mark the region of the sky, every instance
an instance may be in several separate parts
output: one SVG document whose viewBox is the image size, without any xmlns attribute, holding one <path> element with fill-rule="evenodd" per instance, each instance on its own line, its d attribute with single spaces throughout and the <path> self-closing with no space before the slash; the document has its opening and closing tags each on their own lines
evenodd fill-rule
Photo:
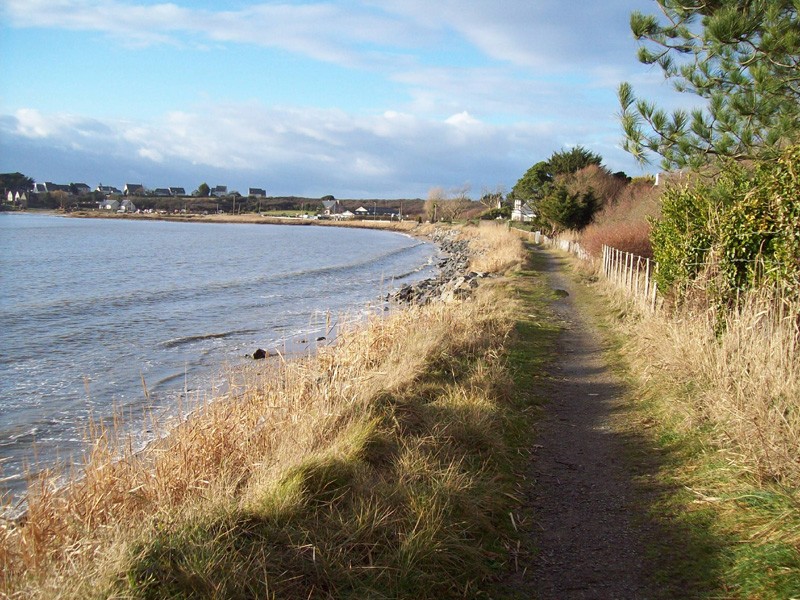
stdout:
<svg viewBox="0 0 800 600">
<path fill-rule="evenodd" d="M 267 2 L 192 0 L 0 0 L 0 172 L 21 172 L 39 182 L 103 184 L 122 188 L 125 183 L 140 183 L 149 188 L 177 186 L 192 191 L 204 182 L 246 194 L 249 187 L 265 188 L 268 195 L 351 198 L 424 198 L 432 188 L 464 191 L 475 199 L 488 191 L 509 190 L 530 166 L 558 151 L 581 145 L 602 156 L 607 168 L 634 176 L 658 170 L 655 166 L 640 166 L 622 149 L 616 90 L 621 81 L 631 82 L 638 94 L 668 105 L 677 101 L 659 70 L 639 63 L 628 22 L 631 11 L 657 12 L 654 0 L 348 0 Z"/>
</svg>

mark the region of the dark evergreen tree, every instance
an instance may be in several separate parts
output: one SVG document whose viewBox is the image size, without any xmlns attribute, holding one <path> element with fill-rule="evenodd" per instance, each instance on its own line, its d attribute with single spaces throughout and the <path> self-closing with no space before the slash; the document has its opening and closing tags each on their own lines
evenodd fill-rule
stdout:
<svg viewBox="0 0 800 600">
<path fill-rule="evenodd" d="M 799 3 L 795 0 L 699 0 L 688 4 L 679 0 L 656 0 L 662 13 L 660 17 L 633 12 L 630 22 L 634 36 L 643 43 L 637 56 L 644 64 L 657 64 L 678 91 L 696 95 L 702 100 L 702 105 L 689 113 L 680 109 L 669 114 L 653 103 L 637 98 L 628 82 L 620 85 L 619 94 L 625 148 L 642 162 L 648 162 L 651 154 L 661 155 L 664 168 L 697 167 L 716 157 L 739 159 L 773 158 L 787 145 L 798 138 L 800 123 L 800 26 L 797 16 Z"/>
</svg>

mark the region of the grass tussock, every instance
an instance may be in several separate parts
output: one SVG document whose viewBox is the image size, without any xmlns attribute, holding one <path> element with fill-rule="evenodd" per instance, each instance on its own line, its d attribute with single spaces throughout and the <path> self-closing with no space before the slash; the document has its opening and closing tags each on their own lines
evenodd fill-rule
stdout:
<svg viewBox="0 0 800 600">
<path fill-rule="evenodd" d="M 470 596 L 507 554 L 503 543 L 509 499 L 497 491 L 507 486 L 512 455 L 506 444 L 510 393 L 504 346 L 513 326 L 508 302 L 487 284 L 473 300 L 397 311 L 388 317 L 342 327 L 335 345 L 321 349 L 315 357 L 254 365 L 238 374 L 239 384 L 228 396 L 197 405 L 191 418 L 145 452 L 136 454 L 110 431 L 100 430 L 85 466 L 66 487 L 56 477 L 42 477 L 30 490 L 27 514 L 20 522 L 4 521 L 0 530 L 0 593 L 19 598 L 77 598 L 110 597 L 421 598 Z M 516 238 L 497 235 L 491 243 L 477 235 L 474 244 L 520 245 Z"/>
<path fill-rule="evenodd" d="M 499 223 L 492 221 L 478 221 L 477 226 L 465 226 L 461 233 L 470 240 L 473 257 L 470 266 L 473 271 L 493 273 L 505 271 L 515 265 L 521 264 L 526 258 L 523 246 L 518 240 L 510 241 L 515 235 L 510 231 L 507 223 Z"/>
</svg>

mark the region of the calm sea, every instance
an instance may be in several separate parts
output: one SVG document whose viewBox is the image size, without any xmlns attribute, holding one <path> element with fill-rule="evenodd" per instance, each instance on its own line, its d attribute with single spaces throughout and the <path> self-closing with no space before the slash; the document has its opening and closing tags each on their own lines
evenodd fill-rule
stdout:
<svg viewBox="0 0 800 600">
<path fill-rule="evenodd" d="M 222 368 L 240 363 L 257 348 L 297 348 L 328 334 L 325 327 L 341 314 L 380 310 L 380 297 L 404 283 L 430 275 L 437 250 L 431 245 L 398 233 L 329 227 L 183 223 L 133 220 L 75 219 L 53 216 L 0 213 L 0 493 L 18 494 L 24 489 L 26 468 L 48 465 L 80 453 L 88 417 L 109 417 L 114 410 L 139 415 L 147 405 L 163 408 L 177 404 L 181 394 L 202 392 L 221 380 Z"/>
</svg>

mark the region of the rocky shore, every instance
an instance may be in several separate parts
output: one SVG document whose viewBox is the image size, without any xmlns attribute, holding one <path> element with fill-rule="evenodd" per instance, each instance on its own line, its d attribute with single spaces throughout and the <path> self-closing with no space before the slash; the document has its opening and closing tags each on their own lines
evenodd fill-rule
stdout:
<svg viewBox="0 0 800 600">
<path fill-rule="evenodd" d="M 459 298 L 469 297 L 478 285 L 478 280 L 489 275 L 485 273 L 473 271 L 469 269 L 471 255 L 468 240 L 458 239 L 458 231 L 450 229 L 436 229 L 430 238 L 436 244 L 444 255 L 437 266 L 439 270 L 437 276 L 404 286 L 388 296 L 387 300 L 400 304 L 409 304 L 424 305 L 435 300 L 439 300 L 447 302 Z"/>
</svg>

